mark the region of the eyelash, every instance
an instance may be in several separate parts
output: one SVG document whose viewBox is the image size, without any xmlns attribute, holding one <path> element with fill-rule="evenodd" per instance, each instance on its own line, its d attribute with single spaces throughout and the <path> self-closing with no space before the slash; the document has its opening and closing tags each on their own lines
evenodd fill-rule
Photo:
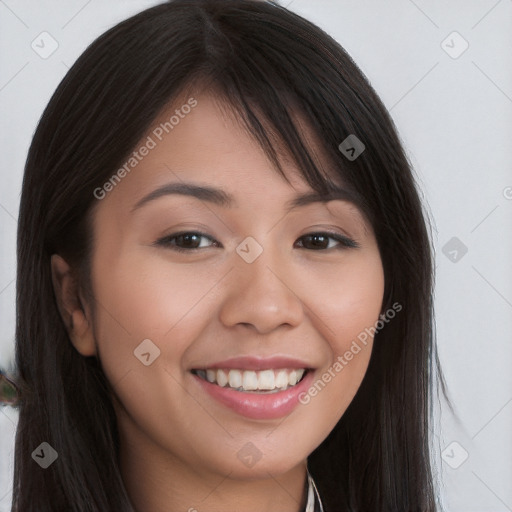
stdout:
<svg viewBox="0 0 512 512">
<path fill-rule="evenodd" d="M 298 240 L 307 237 L 319 236 L 332 239 L 338 242 L 341 245 L 324 249 L 307 249 L 305 250 L 320 251 L 342 250 L 349 248 L 358 248 L 360 247 L 359 243 L 352 239 L 338 233 L 324 231 L 319 232 L 312 232 L 301 236 Z M 205 247 L 188 248 L 188 249 L 178 247 L 170 242 L 173 240 L 186 235 L 191 235 L 206 238 L 212 242 L 217 243 L 213 238 L 203 233 L 195 231 L 185 231 L 166 236 L 156 241 L 153 245 L 166 247 L 174 251 L 183 253 L 199 251 Z"/>
</svg>

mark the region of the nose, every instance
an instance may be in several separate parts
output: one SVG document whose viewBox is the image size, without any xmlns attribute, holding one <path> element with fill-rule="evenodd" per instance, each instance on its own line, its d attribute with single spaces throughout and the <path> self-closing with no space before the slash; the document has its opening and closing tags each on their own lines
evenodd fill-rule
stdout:
<svg viewBox="0 0 512 512">
<path fill-rule="evenodd" d="M 230 286 L 220 311 L 220 321 L 227 327 L 242 325 L 252 329 L 261 334 L 267 334 L 281 326 L 295 327 L 301 323 L 304 313 L 303 304 L 298 294 L 297 280 L 293 278 L 290 266 L 272 255 L 270 250 L 265 249 L 259 257 L 252 263 L 246 263 L 237 256 L 236 268 L 231 277 Z"/>
</svg>

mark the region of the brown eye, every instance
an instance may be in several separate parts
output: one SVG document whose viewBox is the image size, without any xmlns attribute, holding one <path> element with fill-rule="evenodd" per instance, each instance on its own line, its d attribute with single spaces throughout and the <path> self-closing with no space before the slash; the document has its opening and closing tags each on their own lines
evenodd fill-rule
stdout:
<svg viewBox="0 0 512 512">
<path fill-rule="evenodd" d="M 328 250 L 333 249 L 354 248 L 359 247 L 359 244 L 353 240 L 340 234 L 328 233 L 310 233 L 299 238 L 301 248 L 312 250 Z"/>
<path fill-rule="evenodd" d="M 158 240 L 155 245 L 166 247 L 178 251 L 186 252 L 209 247 L 213 245 L 219 246 L 218 242 L 203 233 L 195 232 L 183 232 L 181 233 L 172 234 Z M 214 243 L 212 244 L 202 243 L 203 239 Z"/>
</svg>

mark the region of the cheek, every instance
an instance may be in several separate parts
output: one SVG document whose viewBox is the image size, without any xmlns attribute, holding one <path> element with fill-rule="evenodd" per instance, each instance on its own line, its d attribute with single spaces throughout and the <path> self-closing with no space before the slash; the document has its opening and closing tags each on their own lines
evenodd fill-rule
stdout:
<svg viewBox="0 0 512 512">
<path fill-rule="evenodd" d="M 109 265 L 109 258 L 98 256 L 95 272 L 95 295 L 97 299 L 100 331 L 98 333 L 100 339 L 105 338 L 106 331 L 114 329 L 121 333 L 121 338 L 129 337 L 133 342 L 147 338 L 161 339 L 179 328 L 184 319 L 194 314 L 201 302 L 215 286 L 219 279 L 211 267 L 205 266 L 201 269 L 195 266 L 169 264 L 164 258 L 154 258 L 149 260 L 136 254 L 119 258 Z"/>
<path fill-rule="evenodd" d="M 147 259 L 135 253 L 122 256 L 98 252 L 94 269 L 95 317 L 95 333 L 103 369 L 113 385 L 130 372 L 139 372 L 146 368 L 145 363 L 154 370 L 156 367 L 167 368 L 173 372 L 181 371 L 180 364 L 187 349 L 200 334 L 209 320 L 209 308 L 213 306 L 215 286 L 219 279 L 210 267 L 199 271 L 196 267 L 171 265 L 162 258 Z M 140 383 L 141 388 L 163 389 L 156 371 L 152 371 L 149 378 L 145 377 Z"/>
<path fill-rule="evenodd" d="M 114 401 L 121 427 L 134 434 L 133 428 L 145 431 L 147 437 L 161 440 L 175 452 L 191 457 L 195 447 L 188 442 L 191 430 L 197 430 L 197 425 L 207 425 L 212 433 L 218 426 L 194 400 L 187 402 L 188 411 L 184 415 L 184 379 L 187 372 L 183 365 L 189 348 L 211 322 L 213 310 L 219 300 L 215 288 L 223 274 L 222 269 L 213 270 L 211 265 L 201 270 L 198 265 L 171 265 L 163 258 L 149 259 L 136 254 L 119 257 L 98 252 L 94 274 L 94 289 L 96 298 L 95 332 L 102 367 L 117 399 Z M 169 425 L 174 427 L 174 440 L 169 440 Z"/>
<path fill-rule="evenodd" d="M 332 352 L 337 355 L 341 355 L 350 348 L 351 341 L 355 339 L 368 328 L 375 325 L 381 311 L 384 291 L 384 274 L 379 254 L 376 250 L 360 256 L 354 253 L 347 261 L 345 265 L 332 266 L 331 272 L 313 267 L 313 271 L 308 272 L 304 287 L 308 289 L 308 307 L 315 313 L 311 319 L 316 321 L 315 327 L 329 342 Z"/>
<path fill-rule="evenodd" d="M 311 414 L 311 429 L 327 435 L 342 415 L 354 397 L 365 375 L 371 355 L 375 330 L 381 312 L 384 289 L 384 275 L 380 258 L 377 251 L 360 259 L 354 259 L 350 265 L 341 266 L 333 272 L 329 273 L 308 274 L 308 283 L 310 291 L 308 306 L 313 313 L 311 317 L 316 329 L 328 343 L 329 350 L 328 363 L 316 371 L 315 380 L 301 400 L 307 410 L 315 410 L 315 414 Z"/>
</svg>

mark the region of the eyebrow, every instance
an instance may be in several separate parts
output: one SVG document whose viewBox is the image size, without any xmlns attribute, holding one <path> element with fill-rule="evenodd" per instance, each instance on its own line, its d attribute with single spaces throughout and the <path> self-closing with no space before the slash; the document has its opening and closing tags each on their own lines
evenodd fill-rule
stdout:
<svg viewBox="0 0 512 512">
<path fill-rule="evenodd" d="M 194 197 L 200 200 L 209 202 L 223 207 L 230 208 L 238 205 L 233 196 L 218 188 L 190 183 L 181 182 L 166 184 L 156 189 L 148 194 L 138 201 L 132 209 L 132 212 L 140 208 L 144 205 L 159 198 L 169 195 L 180 195 Z M 310 192 L 300 195 L 285 203 L 285 210 L 288 212 L 294 208 L 304 206 L 318 202 L 324 203 L 337 199 L 357 204 L 354 195 L 345 189 L 337 188 L 326 194 L 321 194 L 317 192 Z"/>
</svg>

